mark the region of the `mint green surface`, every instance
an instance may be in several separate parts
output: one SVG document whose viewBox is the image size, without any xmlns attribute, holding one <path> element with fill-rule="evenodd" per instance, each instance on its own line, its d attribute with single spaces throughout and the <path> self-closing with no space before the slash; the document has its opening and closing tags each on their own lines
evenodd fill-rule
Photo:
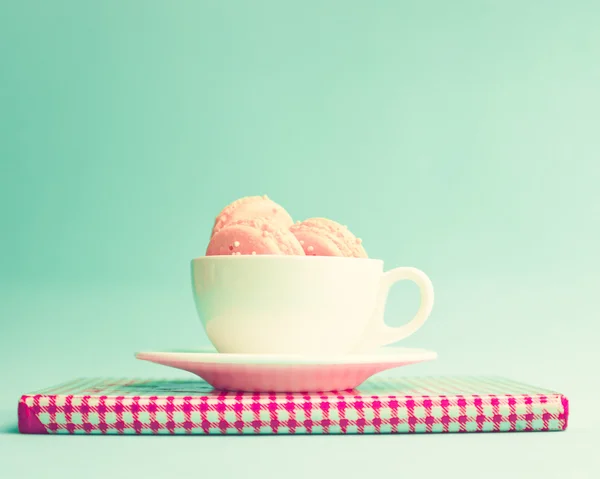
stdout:
<svg viewBox="0 0 600 479">
<path fill-rule="evenodd" d="M 217 472 L 253 478 L 271 469 L 291 477 L 454 474 L 493 477 L 597 477 L 597 396 L 600 266 L 600 132 L 600 7 L 589 1 L 454 1 L 198 2 L 23 0 L 3 3 L 0 9 L 0 308 L 0 477 L 106 477 L 118 471 L 146 477 Z M 286 207 L 294 217 L 329 216 L 351 227 L 372 257 L 384 258 L 387 267 L 407 265 L 423 268 L 436 286 L 436 304 L 429 322 L 403 345 L 438 351 L 439 360 L 398 371 L 409 374 L 498 374 L 560 390 L 572 400 L 571 429 L 565 433 L 418 437 L 186 438 L 120 438 L 26 437 L 14 435 L 18 395 L 80 376 L 163 376 L 168 370 L 133 359 L 134 350 L 195 349 L 208 344 L 195 312 L 189 285 L 189 259 L 203 254 L 214 216 L 228 201 L 251 194 L 267 194 Z M 392 292 L 387 317 L 390 324 L 401 324 L 417 309 L 416 287 L 401 284 Z"/>
</svg>

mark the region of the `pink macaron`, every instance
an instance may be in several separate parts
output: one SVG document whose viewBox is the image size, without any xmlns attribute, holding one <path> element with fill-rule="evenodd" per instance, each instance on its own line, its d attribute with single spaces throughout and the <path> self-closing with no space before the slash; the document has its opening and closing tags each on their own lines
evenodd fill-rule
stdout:
<svg viewBox="0 0 600 479">
<path fill-rule="evenodd" d="M 255 196 L 245 197 L 237 200 L 225 207 L 216 218 L 212 232 L 211 237 L 217 233 L 223 228 L 239 220 L 247 220 L 259 218 L 264 218 L 269 220 L 273 227 L 280 229 L 288 229 L 293 223 L 292 219 L 285 209 L 265 196 Z"/>
<path fill-rule="evenodd" d="M 225 255 L 305 255 L 304 251 L 300 243 L 292 233 L 287 228 L 281 229 L 277 223 L 273 223 L 272 218 L 254 218 L 237 220 L 220 229 L 212 236 L 206 252 L 206 256 Z"/>
<path fill-rule="evenodd" d="M 298 240 L 302 246 L 306 255 L 315 256 L 336 256 L 362 258 L 367 258 L 368 256 L 362 245 L 362 240 L 356 237 L 349 231 L 347 227 L 336 222 L 325 218 L 311 218 L 293 225 L 290 230 Z"/>
</svg>

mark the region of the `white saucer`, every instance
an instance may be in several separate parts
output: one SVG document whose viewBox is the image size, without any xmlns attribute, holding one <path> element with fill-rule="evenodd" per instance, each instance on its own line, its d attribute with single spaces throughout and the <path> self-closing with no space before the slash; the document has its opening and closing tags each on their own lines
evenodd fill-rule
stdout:
<svg viewBox="0 0 600 479">
<path fill-rule="evenodd" d="M 387 347 L 368 353 L 341 355 L 271 355 L 249 354 L 226 354 L 218 353 L 213 350 L 177 352 L 144 352 L 136 353 L 136 358 L 187 371 L 196 374 L 217 389 L 258 392 L 310 392 L 354 389 L 374 374 L 393 368 L 435 359 L 437 354 L 428 350 Z"/>
</svg>

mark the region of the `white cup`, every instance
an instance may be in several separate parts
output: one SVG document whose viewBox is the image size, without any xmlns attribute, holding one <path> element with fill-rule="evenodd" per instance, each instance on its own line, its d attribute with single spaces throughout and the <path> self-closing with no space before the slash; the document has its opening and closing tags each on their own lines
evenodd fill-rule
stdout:
<svg viewBox="0 0 600 479">
<path fill-rule="evenodd" d="M 196 307 L 209 338 L 220 353 L 279 354 L 342 354 L 369 351 L 408 337 L 421 327 L 431 313 L 434 296 L 432 283 L 424 273 L 414 268 L 400 267 L 384 273 L 382 260 L 333 257 L 255 255 L 257 256 L 211 256 L 194 259 L 191 263 L 193 288 Z M 412 280 L 420 287 L 421 303 L 416 316 L 404 326 L 388 327 L 383 319 L 386 300 L 391 286 L 401 280 Z"/>
</svg>

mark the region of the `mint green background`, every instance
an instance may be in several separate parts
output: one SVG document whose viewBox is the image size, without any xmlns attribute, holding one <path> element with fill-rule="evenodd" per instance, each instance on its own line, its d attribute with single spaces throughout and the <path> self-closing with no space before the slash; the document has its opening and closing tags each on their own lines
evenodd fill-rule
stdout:
<svg viewBox="0 0 600 479">
<path fill-rule="evenodd" d="M 0 13 L 0 373 L 3 380 L 0 396 L 0 471 L 27 476 L 72 471 L 98 477 L 125 470 L 148 476 L 173 472 L 225 471 L 258 477 L 258 471 L 279 470 L 289 476 L 335 472 L 351 475 L 458 471 L 468 461 L 470 471 L 485 471 L 487 475 L 593 477 L 596 417 L 588 419 L 597 396 L 599 255 L 600 103 L 600 10 L 596 3 L 580 1 L 270 2 L 21 1 L 3 2 Z M 436 286 L 436 306 L 429 322 L 403 345 L 438 350 L 440 360 L 397 372 L 408 374 L 496 373 L 561 390 L 573 400 L 571 430 L 564 434 L 415 437 L 292 438 L 64 438 L 24 437 L 14 434 L 18 395 L 81 375 L 188 376 L 133 360 L 133 351 L 199 347 L 208 344 L 194 310 L 189 285 L 189 259 L 203 254 L 214 215 L 233 198 L 267 193 L 299 219 L 317 215 L 335 218 L 362 237 L 370 256 L 384 259 L 387 267 L 413 265 L 426 271 Z M 398 325 L 417 309 L 417 293 L 410 284 L 393 290 L 386 318 Z"/>
</svg>

